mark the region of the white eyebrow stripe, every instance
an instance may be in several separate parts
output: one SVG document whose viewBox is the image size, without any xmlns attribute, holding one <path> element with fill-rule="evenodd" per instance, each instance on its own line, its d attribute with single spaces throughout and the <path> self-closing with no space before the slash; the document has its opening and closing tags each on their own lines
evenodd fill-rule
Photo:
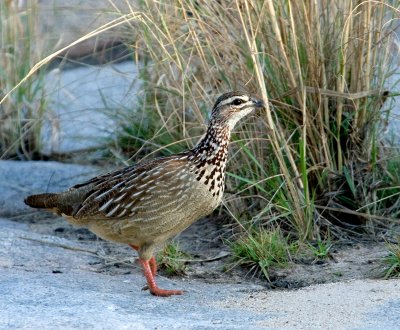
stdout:
<svg viewBox="0 0 400 330">
<path fill-rule="evenodd" d="M 220 103 L 221 106 L 234 102 L 232 101 L 239 98 L 245 102 L 248 102 L 249 101 L 249 97 L 245 95 L 241 96 L 240 96 L 236 95 L 238 96 L 233 96 L 221 102 Z"/>
</svg>

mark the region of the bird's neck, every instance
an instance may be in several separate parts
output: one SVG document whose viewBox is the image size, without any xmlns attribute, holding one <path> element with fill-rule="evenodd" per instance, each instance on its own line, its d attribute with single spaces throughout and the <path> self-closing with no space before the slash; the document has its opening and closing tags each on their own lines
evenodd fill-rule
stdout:
<svg viewBox="0 0 400 330">
<path fill-rule="evenodd" d="M 228 152 L 228 148 L 230 136 L 230 128 L 227 126 L 222 126 L 215 123 L 211 122 L 204 137 L 200 141 L 191 151 L 191 155 L 189 159 L 193 164 L 193 172 L 196 176 L 196 180 L 204 184 L 206 188 L 215 198 L 215 207 L 220 203 L 224 190 L 225 174 L 225 170 Z"/>
<path fill-rule="evenodd" d="M 222 125 L 217 122 L 211 121 L 206 133 L 204 136 L 192 150 L 193 152 L 195 162 L 198 163 L 221 166 L 222 164 L 224 165 L 227 159 L 229 141 L 230 139 L 231 131 L 230 127 L 226 125 Z"/>
</svg>

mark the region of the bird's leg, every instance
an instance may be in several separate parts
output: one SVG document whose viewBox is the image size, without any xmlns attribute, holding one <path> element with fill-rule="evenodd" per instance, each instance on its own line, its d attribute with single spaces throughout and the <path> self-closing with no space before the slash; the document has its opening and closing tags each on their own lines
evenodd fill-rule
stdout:
<svg viewBox="0 0 400 330">
<path fill-rule="evenodd" d="M 151 260 L 155 257 L 153 257 L 149 260 L 144 260 L 139 258 L 139 260 L 142 265 L 145 277 L 146 277 L 147 283 L 151 293 L 152 295 L 166 297 L 173 295 L 179 295 L 183 294 L 183 291 L 179 290 L 170 290 L 160 289 L 157 285 L 154 278 L 153 273 L 153 271 L 150 264 Z M 155 260 L 154 263 L 155 265 Z"/>
<path fill-rule="evenodd" d="M 154 275 L 152 276 L 156 276 L 157 272 L 157 265 L 155 257 L 153 256 L 149 261 L 152 274 Z M 139 248 L 138 246 L 129 244 L 130 247 L 137 251 L 139 250 Z"/>
<path fill-rule="evenodd" d="M 153 276 L 156 276 L 157 272 L 157 265 L 156 260 L 154 256 L 152 256 L 152 257 L 149 261 L 151 271 Z"/>
<path fill-rule="evenodd" d="M 152 294 L 156 296 L 160 296 L 167 297 L 173 295 L 180 295 L 184 292 L 180 290 L 170 290 L 160 289 L 157 285 L 155 281 L 155 277 L 157 272 L 157 267 L 156 260 L 153 255 L 149 260 L 145 260 L 138 258 L 143 268 L 144 274 L 146 278 L 148 286 L 144 288 L 144 290 L 149 289 Z M 133 245 L 129 244 L 129 246 L 138 251 L 140 247 Z"/>
</svg>

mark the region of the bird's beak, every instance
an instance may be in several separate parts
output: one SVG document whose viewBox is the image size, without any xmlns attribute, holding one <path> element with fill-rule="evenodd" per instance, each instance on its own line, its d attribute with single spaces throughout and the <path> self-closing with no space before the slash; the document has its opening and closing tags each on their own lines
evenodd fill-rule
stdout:
<svg viewBox="0 0 400 330">
<path fill-rule="evenodd" d="M 253 97 L 251 99 L 254 104 L 255 107 L 258 108 L 264 108 L 265 106 L 264 102 L 263 101 L 263 100 Z"/>
</svg>

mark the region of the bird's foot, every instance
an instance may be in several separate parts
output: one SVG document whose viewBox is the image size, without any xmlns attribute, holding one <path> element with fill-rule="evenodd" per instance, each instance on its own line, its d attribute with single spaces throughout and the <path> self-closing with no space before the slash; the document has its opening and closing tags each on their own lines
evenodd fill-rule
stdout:
<svg viewBox="0 0 400 330">
<path fill-rule="evenodd" d="M 156 296 L 161 296 L 165 297 L 173 295 L 181 295 L 186 292 L 182 290 L 169 290 L 161 289 L 157 287 L 158 288 L 153 289 L 153 291 L 150 290 L 151 294 L 155 295 Z M 143 291 L 149 290 L 149 286 L 147 285 L 143 287 L 142 290 Z"/>
<path fill-rule="evenodd" d="M 157 287 L 155 288 L 150 288 L 150 293 L 155 296 L 166 297 L 168 297 L 174 295 L 181 295 L 185 292 L 181 290 L 171 290 L 161 289 Z"/>
<path fill-rule="evenodd" d="M 143 288 L 145 289 L 149 289 L 151 294 L 156 296 L 165 297 L 171 296 L 174 295 L 181 295 L 185 292 L 181 290 L 169 290 L 161 289 L 157 286 L 152 270 L 151 264 L 151 260 L 147 260 L 139 259 L 139 260 L 142 265 L 144 273 L 145 276 L 147 281 L 147 287 Z M 155 260 L 154 263 L 155 265 Z"/>
</svg>

